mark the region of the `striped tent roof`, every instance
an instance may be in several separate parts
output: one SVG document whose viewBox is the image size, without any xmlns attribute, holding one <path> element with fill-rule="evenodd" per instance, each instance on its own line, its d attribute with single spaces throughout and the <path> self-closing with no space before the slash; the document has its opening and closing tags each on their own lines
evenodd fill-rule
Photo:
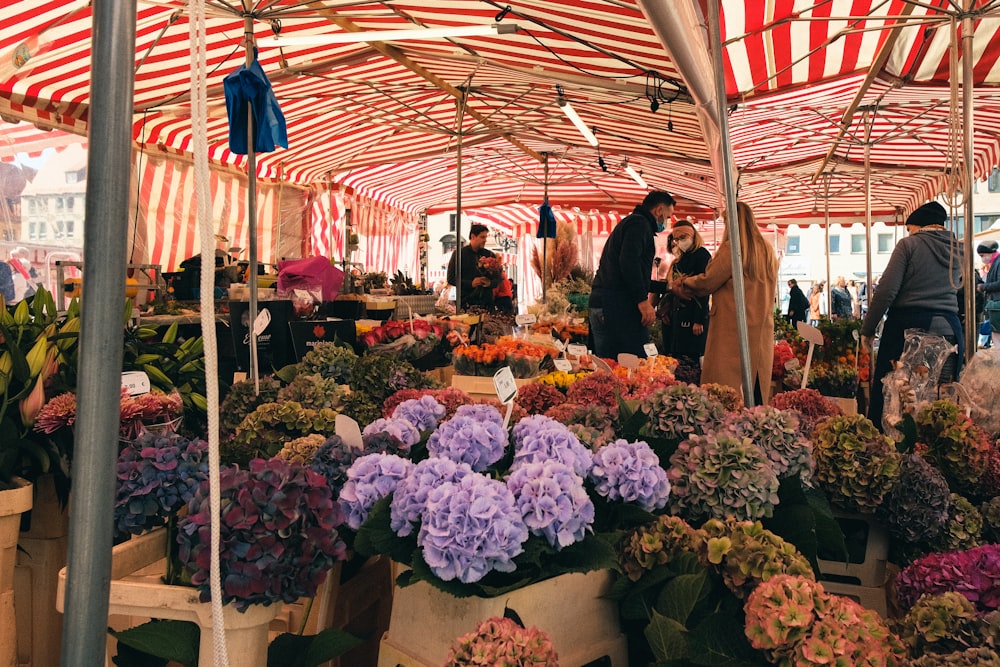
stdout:
<svg viewBox="0 0 1000 667">
<path fill-rule="evenodd" d="M 627 211 L 644 193 L 623 171 L 626 160 L 650 184 L 713 208 L 720 205 L 717 144 L 695 101 L 712 77 L 705 26 L 709 0 L 515 0 L 247 1 L 255 37 L 281 36 L 494 23 L 518 25 L 517 34 L 419 41 L 260 48 L 260 61 L 272 84 L 288 123 L 290 146 L 258 157 L 259 177 L 306 185 L 331 181 L 405 212 L 454 210 L 457 203 L 459 128 L 462 142 L 462 206 L 479 210 L 509 204 L 538 205 L 547 191 L 552 204 L 587 211 Z M 873 171 L 872 206 L 877 215 L 895 215 L 942 191 L 955 192 L 955 131 L 963 124 L 951 111 L 949 83 L 961 77 L 949 69 L 950 20 L 956 4 L 948 0 L 720 0 L 723 58 L 732 149 L 739 174 L 739 193 L 765 220 L 813 220 L 827 205 L 838 218 L 855 219 L 865 211 L 865 144 Z M 0 24 L 0 115 L 83 135 L 89 119 L 91 8 L 86 0 L 8 0 Z M 138 0 L 133 138 L 146 150 L 181 154 L 191 149 L 188 19 L 184 0 Z M 1000 66 L 1000 11 L 991 0 L 973 0 L 975 174 L 982 178 L 997 164 Z M 240 2 L 209 0 L 209 156 L 219 164 L 245 169 L 245 158 L 229 152 L 221 79 L 244 61 Z M 560 90 L 600 139 L 600 150 L 591 147 L 562 114 L 557 101 Z M 465 91 L 461 127 L 456 118 Z M 541 157 L 548 155 L 548 178 Z"/>
</svg>

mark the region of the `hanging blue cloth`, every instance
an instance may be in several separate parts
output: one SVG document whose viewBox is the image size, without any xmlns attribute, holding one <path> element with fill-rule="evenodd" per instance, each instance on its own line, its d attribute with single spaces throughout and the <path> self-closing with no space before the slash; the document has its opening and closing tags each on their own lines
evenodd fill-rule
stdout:
<svg viewBox="0 0 1000 667">
<path fill-rule="evenodd" d="M 535 238 L 556 238 L 556 220 L 554 214 L 550 205 L 546 202 L 539 206 L 539 227 Z"/>
<path fill-rule="evenodd" d="M 268 79 L 257 59 L 257 50 L 254 48 L 254 57 L 250 66 L 242 65 L 225 77 L 223 81 L 229 124 L 229 147 L 234 154 L 248 154 L 247 139 L 248 105 L 253 109 L 254 127 L 254 149 L 257 153 L 273 151 L 278 146 L 287 148 L 288 144 L 285 120 Z"/>
</svg>

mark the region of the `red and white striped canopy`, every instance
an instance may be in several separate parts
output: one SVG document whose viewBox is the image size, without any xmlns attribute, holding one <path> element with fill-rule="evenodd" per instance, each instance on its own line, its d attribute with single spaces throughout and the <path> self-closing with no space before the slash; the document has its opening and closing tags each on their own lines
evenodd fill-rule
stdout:
<svg viewBox="0 0 1000 667">
<path fill-rule="evenodd" d="M 243 13 L 251 16 L 255 37 L 281 36 L 496 23 L 518 25 L 517 34 L 413 41 L 260 48 L 260 58 L 288 122 L 289 148 L 258 156 L 259 177 L 306 185 L 331 182 L 404 212 L 455 210 L 461 133 L 461 207 L 483 210 L 502 205 L 537 205 L 547 196 L 555 207 L 608 213 L 630 210 L 644 192 L 624 171 L 626 158 L 648 184 L 710 207 L 720 206 L 716 141 L 698 111 L 695 95 L 712 76 L 705 25 L 709 0 L 384 0 L 371 2 L 278 0 L 211 1 L 208 27 L 209 106 L 208 133 L 210 157 L 219 164 L 245 169 L 245 158 L 229 152 L 221 79 L 244 61 Z M 998 162 L 999 7 L 991 0 L 973 0 L 968 26 L 952 14 L 967 0 L 720 0 L 721 27 L 730 137 L 738 175 L 739 195 L 765 220 L 821 219 L 826 206 L 840 219 L 862 219 L 866 206 L 865 163 L 871 164 L 871 207 L 881 217 L 904 212 L 940 192 L 959 190 L 961 116 L 951 110 L 963 91 L 948 88 L 962 74 L 949 68 L 949 43 L 971 26 L 974 85 L 974 174 L 983 178 Z M 0 114 L 83 135 L 89 120 L 91 8 L 86 0 L 6 0 L 0 22 Z M 188 19 L 184 0 L 138 1 L 133 138 L 144 150 L 183 154 L 191 149 Z M 564 116 L 557 101 L 560 89 L 588 126 L 596 128 L 600 149 L 590 146 Z M 685 30 L 664 30 L 664 16 L 685 23 Z"/>
</svg>

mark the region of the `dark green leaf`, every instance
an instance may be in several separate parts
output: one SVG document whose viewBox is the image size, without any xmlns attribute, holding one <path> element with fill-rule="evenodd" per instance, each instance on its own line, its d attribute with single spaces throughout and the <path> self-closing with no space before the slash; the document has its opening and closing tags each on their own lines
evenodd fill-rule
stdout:
<svg viewBox="0 0 1000 667">
<path fill-rule="evenodd" d="M 917 427 L 913 415 L 905 412 L 901 421 L 895 426 L 902 434 L 902 439 L 896 444 L 897 450 L 903 453 L 908 453 L 913 451 L 918 438 Z"/>
<path fill-rule="evenodd" d="M 367 519 L 358 531 L 354 541 L 354 548 L 360 555 L 368 557 L 380 554 L 388 555 L 393 560 L 404 563 L 409 563 L 416 548 L 416 528 L 408 539 L 401 539 L 397 537 L 390 527 L 390 509 L 391 495 L 379 500 L 372 508 Z"/>
<path fill-rule="evenodd" d="M 654 612 L 663 615 L 676 621 L 683 626 L 687 624 L 690 615 L 699 602 L 707 597 L 711 591 L 712 585 L 706 571 L 696 574 L 683 574 L 668 581 L 659 594 L 655 605 Z"/>
<path fill-rule="evenodd" d="M 267 667 L 316 667 L 344 654 L 360 645 L 363 640 L 340 630 L 331 628 L 314 635 L 304 636 L 284 633 L 275 638 L 268 647 Z"/>
<path fill-rule="evenodd" d="M 742 619 L 736 615 L 728 613 L 718 613 L 709 616 L 691 631 L 688 640 L 690 660 L 699 665 L 722 667 L 757 667 L 768 664 L 761 653 L 752 648 L 745 637 Z"/>
<path fill-rule="evenodd" d="M 820 489 L 807 489 L 805 493 L 809 505 L 813 512 L 817 541 L 817 554 L 823 554 L 824 558 L 835 560 L 846 561 L 849 555 L 845 538 L 841 525 L 835 518 L 825 494 Z"/>
<path fill-rule="evenodd" d="M 786 504 L 782 501 L 775 509 L 772 517 L 761 522 L 767 529 L 794 545 L 810 562 L 814 562 L 817 554 L 818 543 L 815 526 L 816 524 L 813 510 L 806 502 Z"/>
<path fill-rule="evenodd" d="M 198 664 L 200 629 L 197 624 L 189 621 L 165 620 L 155 620 L 122 631 L 108 630 L 121 643 L 154 656 L 181 663 L 187 667 L 193 667 Z"/>
<path fill-rule="evenodd" d="M 645 629 L 644 634 L 655 657 L 659 661 L 666 661 L 684 659 L 688 657 L 688 644 L 687 629 L 675 620 L 659 614 L 654 611 L 650 623 Z"/>
</svg>

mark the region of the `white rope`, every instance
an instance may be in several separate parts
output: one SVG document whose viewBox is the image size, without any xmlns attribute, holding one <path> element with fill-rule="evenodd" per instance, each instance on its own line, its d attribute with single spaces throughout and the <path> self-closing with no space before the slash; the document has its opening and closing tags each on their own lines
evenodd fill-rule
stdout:
<svg viewBox="0 0 1000 667">
<path fill-rule="evenodd" d="M 228 667 L 220 574 L 220 548 L 221 542 L 220 519 L 221 494 L 220 489 L 218 358 L 214 308 L 215 244 L 215 231 L 212 224 L 210 177 L 208 163 L 207 122 L 207 88 L 205 0 L 191 0 L 189 4 L 189 36 L 192 47 L 191 56 L 192 90 L 191 107 L 193 154 L 198 225 L 200 233 L 201 273 L 200 282 L 201 324 L 204 343 L 209 454 L 211 531 L 210 590 L 215 667 Z M 203 665 L 208 656 L 201 655 Z"/>
</svg>

